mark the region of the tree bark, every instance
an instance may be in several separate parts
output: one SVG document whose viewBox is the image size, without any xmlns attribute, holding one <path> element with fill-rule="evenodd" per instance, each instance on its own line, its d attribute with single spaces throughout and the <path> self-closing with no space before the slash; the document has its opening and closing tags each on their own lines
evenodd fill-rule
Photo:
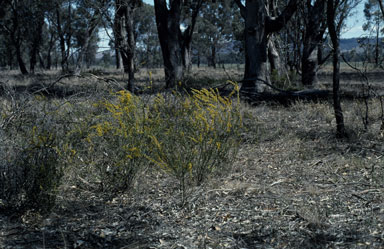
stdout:
<svg viewBox="0 0 384 249">
<path fill-rule="evenodd" d="M 20 31 L 19 22 L 18 18 L 17 13 L 13 13 L 12 21 L 13 27 L 14 28 L 10 31 L 11 39 L 11 40 L 15 48 L 17 61 L 21 72 L 24 75 L 28 75 L 28 71 L 26 67 L 22 57 Z"/>
<path fill-rule="evenodd" d="M 172 4 L 170 10 L 167 9 L 167 4 L 165 0 L 154 0 L 155 6 L 156 20 L 158 32 L 159 39 L 163 57 L 166 84 L 166 88 L 171 88 L 175 86 L 178 82 L 182 80 L 183 74 L 183 67 L 181 41 L 180 20 L 181 8 L 181 4 L 179 0 L 172 1 Z"/>
<path fill-rule="evenodd" d="M 180 30 L 182 5 L 181 0 L 176 0 L 170 1 L 170 8 L 168 9 L 166 0 L 154 0 L 156 17 L 157 30 L 163 57 L 166 84 L 166 88 L 172 88 L 176 86 L 176 84 L 182 81 L 184 70 L 189 70 L 191 66 L 191 57 L 190 59 L 192 36 L 196 22 L 197 16 L 203 2 L 202 0 L 198 0 L 196 5 L 192 12 L 191 23 L 183 32 Z"/>
<path fill-rule="evenodd" d="M 379 4 L 381 12 L 383 16 L 384 19 L 384 5 L 382 0 L 377 0 Z"/>
<path fill-rule="evenodd" d="M 68 59 L 70 48 L 70 41 L 71 37 L 70 31 L 66 38 L 64 32 L 62 25 L 62 19 L 60 11 L 60 7 L 58 3 L 56 5 L 56 11 L 57 31 L 59 39 L 59 44 L 61 55 L 61 62 L 60 60 L 61 67 L 63 72 L 67 72 L 69 69 Z M 70 19 L 71 15 L 71 7 L 69 4 L 68 9 L 68 11 L 69 17 L 67 21 L 67 28 L 69 28 L 71 24 L 70 25 L 71 21 Z"/>
<path fill-rule="evenodd" d="M 326 22 L 324 13 L 325 9 L 325 1 L 321 0 L 317 0 L 312 6 L 312 1 L 307 1 L 307 14 L 305 17 L 305 28 L 303 40 L 303 48 L 301 66 L 302 64 L 302 84 L 305 86 L 312 86 L 317 81 L 318 57 L 317 59 L 318 54 L 316 50 L 321 43 L 326 29 Z"/>
<path fill-rule="evenodd" d="M 211 46 L 211 54 L 208 58 L 208 66 L 213 67 L 215 70 L 216 68 L 216 47 L 213 43 Z"/>
<path fill-rule="evenodd" d="M 340 67 L 339 56 L 340 52 L 339 43 L 339 35 L 337 31 L 335 23 L 336 12 L 337 4 L 335 7 L 334 0 L 327 0 L 327 18 L 328 28 L 332 43 L 333 47 L 333 60 L 332 58 L 333 66 L 333 95 L 335 118 L 336 118 L 337 134 L 338 137 L 346 137 L 346 132 L 345 130 L 343 114 L 340 101 L 339 85 L 340 77 Z"/>
<path fill-rule="evenodd" d="M 289 3 L 282 13 L 276 18 L 272 18 L 268 15 L 265 0 L 260 1 L 250 0 L 246 0 L 244 7 L 241 0 L 235 0 L 240 9 L 242 16 L 245 20 L 245 68 L 243 84 L 241 88 L 241 92 L 260 92 L 264 91 L 266 85 L 262 83 L 270 82 L 267 70 L 268 57 L 267 53 L 269 38 L 270 34 L 277 32 L 283 28 L 296 10 L 297 0 L 290 0 Z"/>
<path fill-rule="evenodd" d="M 134 12 L 138 5 L 138 2 L 130 0 L 116 0 L 115 19 L 115 25 L 114 29 L 115 37 L 115 44 L 120 53 L 122 60 L 124 71 L 126 73 L 128 73 L 128 82 L 127 86 L 128 90 L 132 92 L 134 90 L 135 62 L 134 64 L 135 50 L 135 41 L 133 19 Z"/>
<path fill-rule="evenodd" d="M 37 57 L 39 53 L 39 49 L 41 45 L 42 35 L 42 31 L 44 23 L 44 13 L 39 13 L 40 10 L 37 10 L 38 12 L 35 17 L 36 18 L 35 23 L 35 29 L 33 32 L 32 37 L 32 41 L 30 49 L 30 72 L 33 74 L 35 72 L 35 68 L 37 61 Z"/>
</svg>

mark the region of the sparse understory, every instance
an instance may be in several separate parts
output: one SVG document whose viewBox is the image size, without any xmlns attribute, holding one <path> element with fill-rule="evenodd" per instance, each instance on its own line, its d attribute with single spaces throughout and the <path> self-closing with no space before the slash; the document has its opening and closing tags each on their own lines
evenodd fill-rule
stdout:
<svg viewBox="0 0 384 249">
<path fill-rule="evenodd" d="M 244 126 L 240 136 L 242 142 L 230 171 L 223 174 L 214 174 L 201 184 L 187 189 L 185 200 L 181 207 L 178 181 L 162 170 L 154 170 L 152 166 L 141 172 L 139 178 L 129 191 L 111 197 L 100 191 L 95 181 L 78 177 L 77 172 L 80 168 L 70 167 L 74 172 L 66 172 L 59 190 L 55 206 L 49 215 L 42 216 L 33 212 L 27 212 L 20 217 L 0 215 L 0 248 L 205 248 L 384 248 L 384 133 L 381 129 L 380 103 L 372 98 L 368 102 L 370 110 L 368 129 L 364 128 L 363 121 L 365 106 L 363 102 L 342 100 L 349 139 L 339 140 L 335 137 L 335 123 L 331 102 L 300 102 L 284 107 L 275 104 L 261 103 L 253 107 L 243 102 L 241 108 Z M 89 92 L 79 90 L 77 95 L 61 97 L 58 103 L 69 102 L 81 105 L 85 116 L 86 105 L 109 94 L 107 89 L 116 87 L 116 82 L 109 85 L 94 86 Z M 143 82 L 151 87 L 157 84 L 152 75 L 143 77 Z M 149 99 L 146 92 L 142 97 Z"/>
</svg>

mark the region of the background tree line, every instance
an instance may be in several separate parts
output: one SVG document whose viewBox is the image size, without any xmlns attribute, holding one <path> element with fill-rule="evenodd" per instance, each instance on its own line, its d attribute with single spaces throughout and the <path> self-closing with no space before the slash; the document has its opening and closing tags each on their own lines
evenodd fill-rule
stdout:
<svg viewBox="0 0 384 249">
<path fill-rule="evenodd" d="M 333 92 L 339 134 L 343 134 L 342 115 L 338 93 L 340 45 L 340 35 L 346 24 L 345 20 L 351 15 L 362 0 L 308 0 L 304 1 L 292 0 L 264 0 L 260 1 L 244 0 L 213 0 L 209 1 L 197 0 L 154 0 L 154 7 L 139 0 L 56 0 L 52 1 L 38 0 L 2 0 L 0 15 L 0 66 L 11 68 L 19 67 L 21 73 L 25 75 L 34 73 L 37 66 L 49 70 L 53 66 L 60 67 L 62 71 L 79 73 L 94 62 L 98 46 L 100 30 L 105 30 L 110 39 L 110 46 L 115 50 L 116 68 L 122 67 L 128 75 L 128 89 L 133 91 L 135 84 L 135 73 L 138 67 L 164 66 L 166 88 L 173 88 L 190 71 L 193 63 L 200 65 L 203 61 L 213 68 L 217 66 L 219 51 L 229 51 L 227 61 L 245 64 L 242 93 L 259 93 L 276 84 L 277 79 L 285 78 L 288 82 L 292 72 L 300 76 L 302 85 L 309 87 L 315 85 L 318 68 L 331 58 L 334 67 Z M 380 36 L 383 32 L 383 4 L 381 0 L 366 0 L 364 9 L 365 19 L 364 30 L 372 32 L 365 44 L 362 38 L 361 46 L 367 46 L 368 58 L 379 68 L 382 63 L 382 44 Z"/>
</svg>

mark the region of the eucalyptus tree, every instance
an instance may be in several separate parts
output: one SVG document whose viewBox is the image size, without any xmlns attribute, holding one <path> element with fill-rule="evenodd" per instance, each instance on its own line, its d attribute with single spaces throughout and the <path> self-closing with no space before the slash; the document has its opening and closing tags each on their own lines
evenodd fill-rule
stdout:
<svg viewBox="0 0 384 249">
<path fill-rule="evenodd" d="M 140 10 L 135 13 L 134 20 L 135 38 L 137 46 L 137 59 L 139 64 L 148 67 L 154 67 L 157 65 L 162 64 L 161 51 L 157 33 L 156 22 L 154 13 L 155 13 L 153 5 L 144 3 L 140 8 Z"/>
<path fill-rule="evenodd" d="M 135 40 L 134 17 L 135 12 L 142 4 L 142 0 L 116 0 L 115 3 L 114 31 L 115 41 L 115 46 L 119 52 L 122 59 L 124 70 L 128 75 L 128 90 L 132 91 L 134 90 L 135 58 L 135 52 L 136 44 Z"/>
<path fill-rule="evenodd" d="M 240 12 L 245 21 L 245 28 L 244 32 L 245 38 L 245 68 L 243 84 L 241 88 L 242 92 L 251 92 L 251 93 L 263 91 L 264 88 L 262 83 L 269 83 L 269 77 L 267 69 L 268 57 L 268 44 L 270 35 L 279 31 L 284 27 L 295 12 L 297 8 L 298 0 L 290 0 L 288 4 L 280 14 L 273 18 L 269 12 L 268 1 L 264 0 L 256 1 L 250 0 L 246 0 L 245 4 L 240 0 L 234 0 L 240 9 Z"/>
<path fill-rule="evenodd" d="M 374 34 L 375 39 L 374 54 L 374 62 L 376 67 L 379 66 L 380 62 L 379 58 L 380 56 L 380 46 L 381 48 L 380 39 L 380 35 L 383 31 L 382 25 L 384 21 L 384 17 L 382 12 L 381 11 L 381 5 L 379 4 L 383 3 L 379 0 L 367 0 L 364 7 L 364 13 L 366 21 L 363 26 L 364 31 L 369 31 Z"/>
<path fill-rule="evenodd" d="M 304 29 L 303 28 L 302 51 L 301 63 L 302 81 L 303 86 L 312 86 L 315 82 L 319 63 L 322 64 L 323 62 L 321 57 L 319 61 L 318 54 L 318 48 L 324 40 L 324 35 L 327 28 L 326 15 L 326 2 L 323 0 L 318 0 L 314 1 L 308 0 L 304 4 L 301 13 Z"/>
<path fill-rule="evenodd" d="M 28 37 L 27 20 L 29 15 L 27 7 L 23 1 L 13 1 L 7 0 L 3 2 L 3 6 L 6 11 L 2 19 L 1 24 L 2 31 L 8 36 L 11 43 L 15 50 L 16 56 L 20 71 L 24 75 L 29 74 L 23 56 L 24 51 L 26 47 L 28 39 L 24 39 Z"/>
<path fill-rule="evenodd" d="M 87 53 L 91 47 L 92 41 L 98 40 L 95 38 L 102 19 L 103 15 L 107 10 L 111 1 L 105 0 L 76 0 L 75 4 L 76 8 L 76 18 L 74 28 L 77 35 L 77 43 L 79 51 L 77 55 L 76 70 L 77 73 L 81 72 L 85 65 L 85 61 Z"/>
<path fill-rule="evenodd" d="M 71 0 L 56 0 L 55 3 L 54 16 L 52 16 L 52 22 L 56 29 L 59 41 L 59 45 L 61 58 L 60 62 L 62 71 L 66 73 L 69 69 L 69 62 L 70 52 L 72 48 L 73 24 L 73 9 Z"/>
<path fill-rule="evenodd" d="M 192 0 L 188 1 L 176 0 L 154 0 L 155 7 L 156 21 L 159 39 L 163 57 L 166 85 L 167 88 L 171 88 L 183 79 L 184 70 L 189 70 L 191 66 L 191 47 L 192 37 L 198 15 L 204 1 L 202 0 Z"/>
<path fill-rule="evenodd" d="M 384 5 L 382 0 L 377 0 L 378 3 L 382 14 L 384 18 Z"/>
<path fill-rule="evenodd" d="M 360 0 L 327 0 L 327 22 L 328 30 L 330 38 L 332 45 L 332 53 L 333 75 L 333 98 L 337 132 L 337 137 L 346 137 L 347 135 L 345 128 L 340 96 L 339 90 L 340 88 L 340 59 L 339 61 L 340 53 L 340 36 L 342 29 L 345 25 L 345 20 L 351 15 L 351 11 L 362 1 Z"/>
<path fill-rule="evenodd" d="M 196 26 L 196 35 L 194 39 L 193 44 L 194 50 L 198 51 L 198 55 L 200 58 L 203 54 L 207 58 L 208 66 L 213 66 L 211 67 L 216 68 L 217 58 L 217 54 L 218 50 L 230 41 L 228 40 L 233 40 L 232 25 L 235 17 L 238 12 L 230 5 L 228 1 L 218 1 L 208 4 L 204 5 L 201 10 L 199 16 Z"/>
</svg>

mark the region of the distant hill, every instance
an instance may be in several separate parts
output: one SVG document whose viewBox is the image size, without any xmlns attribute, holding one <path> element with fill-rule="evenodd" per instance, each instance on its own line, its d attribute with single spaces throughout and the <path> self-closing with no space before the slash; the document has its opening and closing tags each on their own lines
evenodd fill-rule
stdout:
<svg viewBox="0 0 384 249">
<path fill-rule="evenodd" d="M 349 38 L 347 39 L 340 39 L 340 49 L 343 51 L 347 50 L 351 50 L 359 47 L 358 39 L 360 38 Z"/>
<path fill-rule="evenodd" d="M 361 38 L 351 38 L 347 39 L 340 39 L 340 47 L 341 51 L 348 51 L 354 49 L 355 49 L 358 51 L 360 50 L 358 40 L 363 39 Z M 369 40 L 370 44 L 374 44 L 376 43 L 376 39 L 374 38 L 370 38 Z M 379 38 L 382 40 L 383 40 L 383 37 Z"/>
</svg>

